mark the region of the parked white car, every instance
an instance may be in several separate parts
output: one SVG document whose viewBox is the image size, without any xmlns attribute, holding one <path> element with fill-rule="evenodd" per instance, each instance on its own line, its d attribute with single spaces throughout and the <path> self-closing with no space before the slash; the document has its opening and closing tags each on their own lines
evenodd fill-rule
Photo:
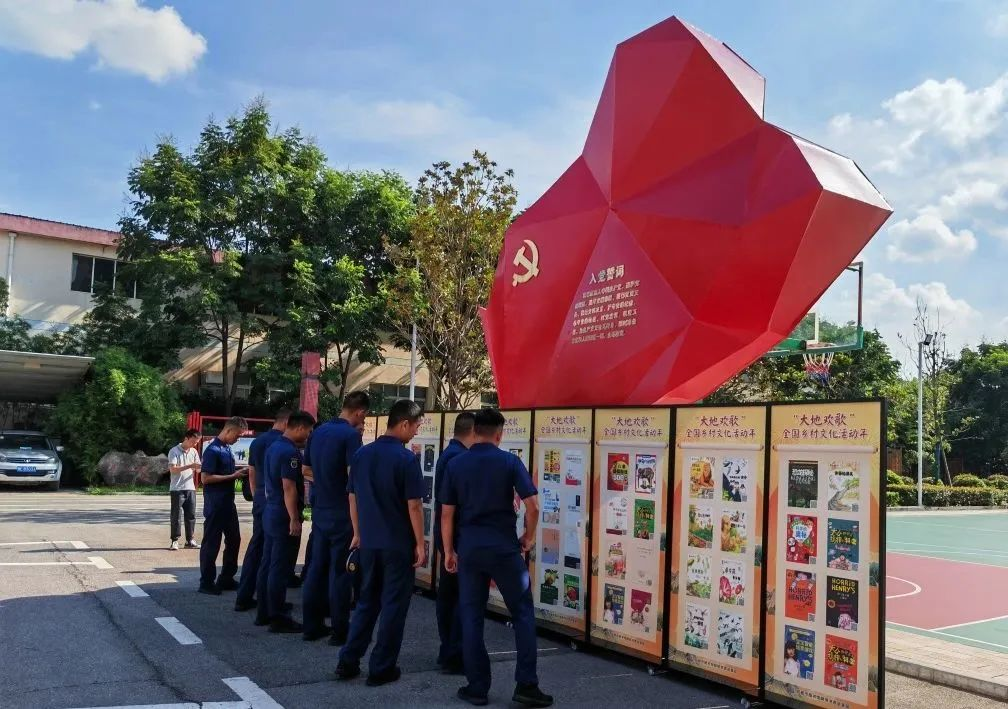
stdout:
<svg viewBox="0 0 1008 709">
<path fill-rule="evenodd" d="M 64 450 L 42 432 L 19 430 L 0 430 L 0 484 L 43 485 L 50 490 L 58 490 L 62 471 L 62 462 L 58 454 Z"/>
</svg>

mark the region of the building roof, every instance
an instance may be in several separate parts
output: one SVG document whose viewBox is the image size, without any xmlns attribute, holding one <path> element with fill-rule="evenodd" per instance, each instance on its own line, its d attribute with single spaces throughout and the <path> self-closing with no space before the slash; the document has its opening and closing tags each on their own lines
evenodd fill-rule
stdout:
<svg viewBox="0 0 1008 709">
<path fill-rule="evenodd" d="M 0 350 L 0 396 L 4 401 L 54 403 L 59 395 L 73 388 L 83 377 L 93 362 L 93 357 L 86 357 Z"/>
<path fill-rule="evenodd" d="M 52 238 L 108 246 L 115 246 L 121 235 L 119 232 L 7 213 L 0 212 L 0 237 L 6 232 L 35 235 Z"/>
</svg>

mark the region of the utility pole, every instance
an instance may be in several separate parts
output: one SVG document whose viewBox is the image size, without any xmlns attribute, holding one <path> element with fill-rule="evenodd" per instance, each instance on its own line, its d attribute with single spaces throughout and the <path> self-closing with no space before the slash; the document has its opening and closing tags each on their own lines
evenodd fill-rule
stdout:
<svg viewBox="0 0 1008 709">
<path fill-rule="evenodd" d="M 926 333 L 923 341 L 918 341 L 918 414 L 917 479 L 917 503 L 918 507 L 923 507 L 923 354 L 925 346 L 929 346 L 932 340 L 932 333 Z"/>
</svg>

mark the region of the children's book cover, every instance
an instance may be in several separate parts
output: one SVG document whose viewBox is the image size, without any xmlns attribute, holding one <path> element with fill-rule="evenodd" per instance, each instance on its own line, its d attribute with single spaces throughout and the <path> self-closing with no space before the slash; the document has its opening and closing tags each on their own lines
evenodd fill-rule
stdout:
<svg viewBox="0 0 1008 709">
<path fill-rule="evenodd" d="M 655 529 L 655 501 L 646 499 L 636 499 L 634 505 L 634 523 L 633 536 L 638 539 L 650 540 L 654 537 Z"/>
<path fill-rule="evenodd" d="M 540 602 L 549 605 L 556 605 L 559 597 L 558 580 L 558 570 L 554 568 L 545 568 L 543 581 L 540 586 Z"/>
<path fill-rule="evenodd" d="M 720 610 L 718 616 L 718 636 L 717 651 L 720 655 L 735 659 L 742 659 L 744 655 L 744 623 L 742 615 Z"/>
<path fill-rule="evenodd" d="M 816 508 L 818 495 L 818 463 L 814 461 L 788 461 L 788 506 L 796 508 Z"/>
<path fill-rule="evenodd" d="M 747 516 L 745 511 L 737 509 L 725 509 L 722 514 L 720 542 L 722 552 L 745 554 L 747 547 Z"/>
<path fill-rule="evenodd" d="M 854 640 L 826 634 L 826 645 L 824 683 L 832 688 L 844 691 L 857 692 L 857 666 L 858 642 Z"/>
<path fill-rule="evenodd" d="M 619 542 L 610 544 L 605 566 L 607 577 L 621 580 L 625 580 L 626 564 L 626 558 L 622 543 Z"/>
<path fill-rule="evenodd" d="M 828 626 L 849 631 L 856 631 L 858 627 L 858 581 L 854 579 L 828 576 L 826 591 L 826 622 Z"/>
<path fill-rule="evenodd" d="M 688 514 L 688 546 L 707 549 L 712 548 L 713 538 L 713 517 L 710 508 L 699 505 L 690 504 Z"/>
<path fill-rule="evenodd" d="M 859 521 L 843 520 L 830 518 L 827 524 L 827 564 L 829 568 L 847 571 L 857 571 L 859 563 Z"/>
<path fill-rule="evenodd" d="M 609 453 L 607 459 L 607 489 L 611 491 L 623 492 L 627 490 L 629 486 L 629 454 L 625 453 Z"/>
<path fill-rule="evenodd" d="M 656 487 L 657 463 L 657 456 L 653 454 L 636 454 L 635 459 L 635 492 L 641 494 L 654 494 Z"/>
<path fill-rule="evenodd" d="M 561 451 L 556 449 L 547 449 L 544 451 L 543 482 L 548 483 L 561 483 Z"/>
<path fill-rule="evenodd" d="M 684 643 L 688 646 L 698 649 L 707 650 L 709 645 L 710 607 L 690 603 L 686 604 L 684 635 Z"/>
<path fill-rule="evenodd" d="M 558 491 L 550 488 L 545 487 L 541 489 L 542 497 L 542 522 L 545 524 L 560 524 L 560 496 Z"/>
<path fill-rule="evenodd" d="M 742 561 L 731 559 L 721 559 L 721 574 L 719 582 L 719 602 L 739 606 L 744 605 L 745 585 L 745 569 Z"/>
<path fill-rule="evenodd" d="M 580 580 L 579 576 L 572 574 L 564 574 L 564 595 L 563 606 L 569 609 L 576 610 L 580 609 Z"/>
<path fill-rule="evenodd" d="M 748 500 L 750 484 L 749 476 L 750 464 L 749 458 L 741 457 L 728 457 L 722 463 L 722 497 L 723 501 L 744 502 Z"/>
<path fill-rule="evenodd" d="M 859 510 L 860 491 L 858 467 L 857 463 L 853 461 L 834 461 L 829 464 L 828 491 L 828 509 L 834 511 L 855 512 Z"/>
<path fill-rule="evenodd" d="M 630 609 L 631 607 L 630 620 L 631 624 L 637 627 L 638 630 L 645 632 L 650 632 L 651 620 L 650 622 L 652 599 L 652 593 L 632 588 L 631 592 Z"/>
<path fill-rule="evenodd" d="M 815 622 L 816 616 L 816 574 L 812 572 L 787 568 L 786 572 L 785 609 L 785 617 L 804 622 Z"/>
<path fill-rule="evenodd" d="M 624 612 L 625 591 L 624 587 L 612 584 L 605 584 L 604 588 L 603 605 L 603 621 L 615 625 L 622 625 Z"/>
<path fill-rule="evenodd" d="M 690 460 L 690 497 L 696 499 L 714 499 L 714 488 L 713 467 L 715 460 L 712 456 L 692 456 Z"/>
<path fill-rule="evenodd" d="M 787 515 L 787 544 L 786 561 L 805 564 L 815 564 L 817 555 L 817 518 L 804 515 Z"/>
<path fill-rule="evenodd" d="M 815 631 L 794 626 L 786 625 L 784 636 L 784 663 L 783 670 L 784 674 L 801 679 L 810 680 L 814 679 L 815 659 Z"/>
<path fill-rule="evenodd" d="M 622 495 L 609 500 L 607 506 L 607 511 L 606 532 L 611 535 L 623 535 L 627 534 L 628 528 L 629 504 L 628 499 Z"/>
<path fill-rule="evenodd" d="M 711 561 L 709 557 L 701 554 L 690 553 L 687 558 L 686 585 L 686 594 L 700 599 L 710 599 L 711 593 Z"/>
</svg>

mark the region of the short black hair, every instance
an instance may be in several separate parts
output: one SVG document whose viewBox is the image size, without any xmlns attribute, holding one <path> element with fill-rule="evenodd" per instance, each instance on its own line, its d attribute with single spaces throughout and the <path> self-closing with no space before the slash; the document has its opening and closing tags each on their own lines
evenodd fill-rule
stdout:
<svg viewBox="0 0 1008 709">
<path fill-rule="evenodd" d="M 366 391 L 355 391 L 346 395 L 343 401 L 342 408 L 349 411 L 354 411 L 363 409 L 366 410 L 370 408 L 370 397 Z"/>
<path fill-rule="evenodd" d="M 313 428 L 316 422 L 315 419 L 310 413 L 300 410 L 289 413 L 287 421 L 287 428 Z"/>
<path fill-rule="evenodd" d="M 283 407 L 278 410 L 275 415 L 274 422 L 277 423 L 283 423 L 287 422 L 292 412 L 291 408 Z"/>
<path fill-rule="evenodd" d="M 407 399 L 400 399 L 393 404 L 389 411 L 387 427 L 391 429 L 403 421 L 407 421 L 414 423 L 424 416 L 423 408 L 413 400 Z"/>
<path fill-rule="evenodd" d="M 453 433 L 455 437 L 466 436 L 473 432 L 475 421 L 475 415 L 470 412 L 462 412 L 457 415 L 455 420 Z"/>
<path fill-rule="evenodd" d="M 222 430 L 229 428 L 236 428 L 243 432 L 248 430 L 248 424 L 245 418 L 238 416 L 232 416 L 226 420 Z"/>
<path fill-rule="evenodd" d="M 497 408 L 485 407 L 474 414 L 474 428 L 477 435 L 484 437 L 488 437 L 493 436 L 504 427 L 506 419 Z"/>
<path fill-rule="evenodd" d="M 192 428 L 188 428 L 185 432 L 182 439 L 186 439 L 194 437 L 202 437 L 201 433 L 198 429 Z"/>
</svg>

